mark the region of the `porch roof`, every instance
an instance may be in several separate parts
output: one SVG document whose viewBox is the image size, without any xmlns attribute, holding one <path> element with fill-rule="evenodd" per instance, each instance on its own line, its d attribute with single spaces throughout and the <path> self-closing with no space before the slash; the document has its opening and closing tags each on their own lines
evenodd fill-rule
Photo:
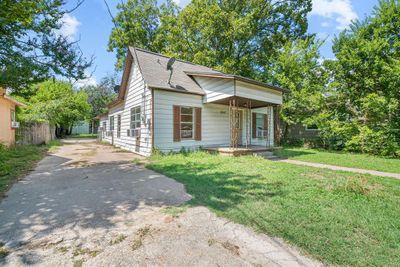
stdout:
<svg viewBox="0 0 400 267">
<path fill-rule="evenodd" d="M 249 99 L 244 97 L 234 96 L 233 96 L 221 99 L 208 103 L 220 104 L 225 105 L 229 105 L 230 101 L 232 100 L 236 100 L 236 105 L 243 108 L 259 108 L 271 106 L 278 106 L 279 104 L 272 103 L 254 99 Z M 249 102 L 250 106 L 247 106 Z"/>
</svg>

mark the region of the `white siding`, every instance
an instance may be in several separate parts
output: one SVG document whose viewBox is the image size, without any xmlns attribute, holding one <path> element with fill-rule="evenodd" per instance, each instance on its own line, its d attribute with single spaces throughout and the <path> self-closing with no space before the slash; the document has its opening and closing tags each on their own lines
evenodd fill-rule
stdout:
<svg viewBox="0 0 400 267">
<path fill-rule="evenodd" d="M 230 97 L 234 95 L 234 83 L 232 79 L 211 78 L 209 77 L 194 77 L 196 81 L 202 88 L 205 92 L 206 94 L 203 99 L 205 104 L 206 103 L 211 102 Z"/>
<path fill-rule="evenodd" d="M 239 81 L 236 81 L 236 91 L 235 95 L 238 96 L 250 99 L 253 99 L 276 104 L 282 104 L 282 93 L 274 90 L 269 89 L 259 86 Z"/>
<path fill-rule="evenodd" d="M 179 150 L 183 147 L 190 149 L 194 149 L 200 146 L 220 146 L 229 145 L 230 136 L 229 127 L 229 119 L 228 106 L 213 104 L 205 104 L 203 105 L 201 96 L 177 93 L 159 90 L 154 90 L 154 143 L 155 148 L 165 152 L 171 150 L 175 151 Z M 173 142 L 173 105 L 196 107 L 202 107 L 202 141 L 188 140 L 182 140 L 179 142 Z"/>
<path fill-rule="evenodd" d="M 154 143 L 155 148 L 164 152 L 173 151 L 177 151 L 184 147 L 187 149 L 195 149 L 199 147 L 216 146 L 228 146 L 230 142 L 229 107 L 226 105 L 213 104 L 211 103 L 203 104 L 201 96 L 177 93 L 159 90 L 155 90 L 154 93 Z M 173 105 L 196 107 L 202 107 L 202 141 L 188 140 L 182 140 L 179 142 L 173 142 Z M 272 146 L 274 142 L 273 137 L 273 120 L 272 107 L 252 109 L 252 112 L 265 114 L 269 114 L 269 145 L 266 139 L 251 139 L 251 144 L 264 146 L 268 145 Z M 246 141 L 246 118 L 247 120 L 246 111 L 243 113 L 242 140 L 243 145 Z M 249 130 L 249 138 L 251 138 L 251 116 L 248 124 Z"/>
<path fill-rule="evenodd" d="M 235 82 L 231 79 L 216 78 L 208 77 L 194 77 L 196 81 L 202 88 L 206 94 L 203 99 L 204 103 L 208 103 L 234 96 L 238 96 L 250 99 L 253 99 L 270 103 L 278 104 L 282 104 L 282 93 L 278 91 L 240 81 Z"/>
<path fill-rule="evenodd" d="M 115 146 L 146 156 L 150 155 L 152 150 L 151 143 L 151 91 L 146 88 L 143 78 L 135 63 L 131 63 L 133 64 L 130 75 L 125 100 L 121 105 L 111 108 L 109 112 L 109 117 L 114 115 L 114 123 L 113 142 Z M 137 137 L 131 137 L 127 135 L 127 130 L 130 129 L 130 113 L 131 108 L 135 107 L 140 105 L 142 118 L 141 123 L 141 129 L 140 142 L 137 142 Z M 117 136 L 117 118 L 120 113 L 121 117 L 121 135 L 119 139 Z M 112 143 L 112 137 L 107 137 L 102 140 Z M 110 130 L 109 119 L 107 122 L 107 130 Z"/>
</svg>

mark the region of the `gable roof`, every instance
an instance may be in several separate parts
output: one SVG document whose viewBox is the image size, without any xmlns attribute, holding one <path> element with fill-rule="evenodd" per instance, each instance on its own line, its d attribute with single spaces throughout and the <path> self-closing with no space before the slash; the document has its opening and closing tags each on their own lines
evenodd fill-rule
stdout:
<svg viewBox="0 0 400 267">
<path fill-rule="evenodd" d="M 167 68 L 167 63 L 171 57 L 152 52 L 139 48 L 133 47 L 129 47 L 125 64 L 119 92 L 118 99 L 109 104 L 111 106 L 115 106 L 122 102 L 125 97 L 132 65 L 133 61 L 136 61 L 145 82 L 149 88 L 166 90 L 183 93 L 187 93 L 201 95 L 205 95 L 204 91 L 191 76 L 206 76 L 216 78 L 229 78 L 257 85 L 282 92 L 288 91 L 285 89 L 244 77 L 236 75 L 224 73 L 204 66 L 177 59 L 173 65 L 173 70 L 170 82 L 169 84 L 170 71 Z"/>
</svg>

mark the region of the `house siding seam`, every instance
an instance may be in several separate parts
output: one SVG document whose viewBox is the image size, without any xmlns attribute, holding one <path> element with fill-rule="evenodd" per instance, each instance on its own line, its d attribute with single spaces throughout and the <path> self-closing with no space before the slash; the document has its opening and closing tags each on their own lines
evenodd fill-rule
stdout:
<svg viewBox="0 0 400 267">
<path fill-rule="evenodd" d="M 126 93 L 124 102 L 117 106 L 110 109 L 107 119 L 111 116 L 121 115 L 121 135 L 119 139 L 117 136 L 117 119 L 114 120 L 114 130 L 113 134 L 115 146 L 131 151 L 144 156 L 150 156 L 152 149 L 152 128 L 151 124 L 152 108 L 151 104 L 152 102 L 152 96 L 151 91 L 147 88 L 141 73 L 135 62 L 132 62 L 133 66 L 130 71 L 128 82 L 128 87 Z M 141 107 L 140 145 L 138 145 L 136 137 L 127 136 L 127 130 L 130 129 L 131 108 L 138 106 Z M 105 136 L 102 140 L 111 143 L 112 141 L 112 136 Z M 110 129 L 109 122 L 107 121 L 107 131 Z M 100 123 L 101 127 L 104 120 L 103 117 Z"/>
</svg>

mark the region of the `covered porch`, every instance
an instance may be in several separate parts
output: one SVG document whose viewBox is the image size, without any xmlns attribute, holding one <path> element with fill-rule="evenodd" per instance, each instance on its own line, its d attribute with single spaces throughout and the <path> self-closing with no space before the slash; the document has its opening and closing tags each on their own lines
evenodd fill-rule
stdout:
<svg viewBox="0 0 400 267">
<path fill-rule="evenodd" d="M 280 105 L 260 100 L 236 96 L 233 96 L 222 99 L 215 100 L 208 103 L 223 105 L 228 107 L 229 130 L 229 145 L 221 146 L 214 146 L 204 147 L 205 150 L 225 155 L 234 156 L 246 155 L 265 152 L 273 150 L 279 140 L 278 139 L 280 127 L 279 126 L 279 115 Z"/>
</svg>

